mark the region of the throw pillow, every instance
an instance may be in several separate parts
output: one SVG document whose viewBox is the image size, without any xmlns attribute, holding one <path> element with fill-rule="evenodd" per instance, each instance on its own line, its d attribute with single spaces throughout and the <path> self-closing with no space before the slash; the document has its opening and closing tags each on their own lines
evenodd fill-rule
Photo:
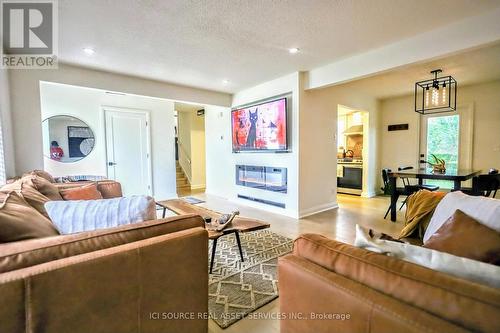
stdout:
<svg viewBox="0 0 500 333">
<path fill-rule="evenodd" d="M 63 200 L 59 193 L 59 189 L 53 184 L 41 177 L 37 176 L 29 175 L 31 176 L 25 176 L 18 180 L 12 183 L 7 184 L 1 187 L 0 191 L 4 192 L 8 192 L 15 191 L 19 192 L 24 185 L 29 186 L 33 188 L 51 200 Z"/>
<path fill-rule="evenodd" d="M 424 245 L 424 247 L 452 254 L 458 256 L 493 264 L 500 265 L 500 233 L 481 224 L 477 221 L 460 210 L 457 210 L 429 239 Z"/>
<path fill-rule="evenodd" d="M 97 185 L 93 183 L 88 185 L 60 190 L 60 193 L 64 200 L 92 200 L 103 199 L 102 195 L 97 189 Z"/>
<path fill-rule="evenodd" d="M 373 239 L 369 236 L 368 232 L 358 225 L 356 225 L 356 238 L 354 244 L 357 247 L 363 248 L 370 251 L 384 254 L 422 266 L 458 277 L 497 288 L 500 288 L 500 267 L 478 261 L 465 258 L 423 247 L 378 239 Z"/>
<path fill-rule="evenodd" d="M 23 174 L 23 177 L 28 176 L 38 176 L 45 179 L 51 183 L 54 183 L 55 181 L 51 174 L 43 170 L 39 170 L 35 169 L 35 170 Z"/>
<path fill-rule="evenodd" d="M 458 191 L 447 194 L 441 201 L 436 208 L 422 240 L 425 244 L 429 239 L 454 213 L 458 208 L 466 214 L 478 221 L 480 223 L 499 232 L 500 232 L 500 200 L 491 198 L 470 196 Z"/>
<path fill-rule="evenodd" d="M 15 192 L 5 194 L 4 202 L 0 206 L 0 243 L 10 242 L 28 239 L 38 238 L 59 235 L 58 231 L 50 221 L 27 203 L 20 195 Z"/>
<path fill-rule="evenodd" d="M 62 234 L 67 234 L 116 227 L 116 226 L 156 219 L 156 211 L 155 202 L 152 197 L 144 196 L 133 196 L 109 199 L 93 200 L 69 201 L 49 201 L 44 205 L 52 221 L 57 227 Z"/>
<path fill-rule="evenodd" d="M 48 219 L 48 215 L 43 205 L 50 200 L 33 187 L 25 183 L 20 183 L 20 190 L 13 190 L 23 197 L 23 199 L 40 213 Z M 6 194 L 13 191 L 5 191 Z M 1 190 L 4 191 L 4 189 Z"/>
</svg>

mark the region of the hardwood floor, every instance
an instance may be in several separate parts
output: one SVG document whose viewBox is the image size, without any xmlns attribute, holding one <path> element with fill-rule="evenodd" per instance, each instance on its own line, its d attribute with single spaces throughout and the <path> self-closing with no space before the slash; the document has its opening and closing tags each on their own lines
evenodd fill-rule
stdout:
<svg viewBox="0 0 500 333">
<path fill-rule="evenodd" d="M 291 238 L 295 238 L 302 233 L 318 233 L 334 239 L 349 243 L 353 243 L 355 236 L 355 225 L 359 224 L 396 237 L 403 226 L 404 209 L 398 213 L 398 222 L 394 223 L 388 219 L 384 221 L 383 217 L 389 205 L 389 197 L 362 198 L 346 195 L 338 195 L 338 201 L 340 208 L 324 212 L 302 219 L 295 219 L 267 212 L 257 209 L 241 205 L 216 197 L 204 194 L 197 194 L 196 197 L 206 200 L 203 206 L 221 212 L 228 212 L 238 209 L 242 215 L 256 218 L 270 222 L 272 231 Z M 243 319 L 223 330 L 213 321 L 209 320 L 209 333 L 221 332 L 228 333 L 279 332 L 279 321 L 275 319 L 268 319 L 269 314 L 277 314 L 279 310 L 278 298 L 255 311 L 262 314 L 263 319 Z"/>
</svg>

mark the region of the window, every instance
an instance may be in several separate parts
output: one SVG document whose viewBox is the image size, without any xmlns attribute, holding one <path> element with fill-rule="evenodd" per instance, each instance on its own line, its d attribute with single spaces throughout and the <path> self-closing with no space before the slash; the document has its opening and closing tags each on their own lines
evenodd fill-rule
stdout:
<svg viewBox="0 0 500 333">
<path fill-rule="evenodd" d="M 426 149 L 426 153 L 427 161 L 433 162 L 433 155 L 446 161 L 446 172 L 453 173 L 458 170 L 459 159 L 460 129 L 460 116 L 456 113 L 455 115 L 445 116 L 437 116 L 427 118 Z M 443 188 L 453 188 L 453 182 L 448 181 L 426 180 L 427 184 L 437 185 Z"/>
</svg>

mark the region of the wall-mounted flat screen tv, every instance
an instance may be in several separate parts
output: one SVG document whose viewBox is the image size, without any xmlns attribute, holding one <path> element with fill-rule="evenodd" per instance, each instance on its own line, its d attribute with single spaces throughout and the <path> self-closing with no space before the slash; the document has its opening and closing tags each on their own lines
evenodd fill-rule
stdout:
<svg viewBox="0 0 500 333">
<path fill-rule="evenodd" d="M 288 149 L 287 134 L 287 98 L 285 97 L 253 105 L 232 110 L 231 118 L 232 124 L 232 142 L 233 152 L 252 151 L 285 151 Z"/>
</svg>

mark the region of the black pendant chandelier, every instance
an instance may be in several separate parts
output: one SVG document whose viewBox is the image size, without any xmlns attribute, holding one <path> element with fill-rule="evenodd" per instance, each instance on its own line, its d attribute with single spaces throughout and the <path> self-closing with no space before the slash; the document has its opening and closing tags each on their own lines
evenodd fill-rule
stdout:
<svg viewBox="0 0 500 333">
<path fill-rule="evenodd" d="M 457 81 L 451 76 L 437 77 L 442 71 L 441 69 L 430 71 L 434 75 L 433 79 L 426 80 L 415 83 L 415 112 L 423 114 L 430 114 L 456 111 Z"/>
</svg>

